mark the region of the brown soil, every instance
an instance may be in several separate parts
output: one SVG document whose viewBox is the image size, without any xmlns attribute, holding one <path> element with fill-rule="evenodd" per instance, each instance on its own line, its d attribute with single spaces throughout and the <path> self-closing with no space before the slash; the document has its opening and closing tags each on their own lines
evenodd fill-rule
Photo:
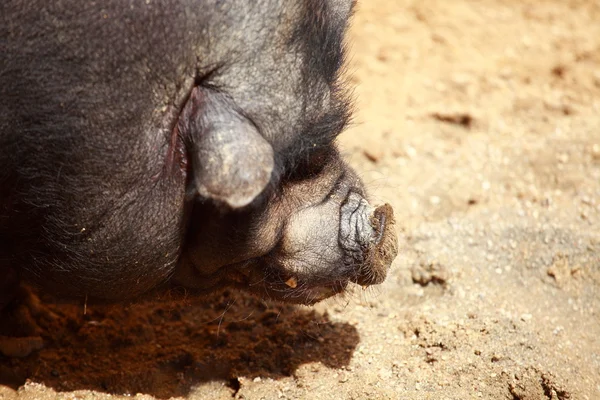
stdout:
<svg viewBox="0 0 600 400">
<path fill-rule="evenodd" d="M 88 306 L 49 304 L 55 315 L 42 318 L 44 348 L 25 358 L 0 358 L 0 399 L 100 399 L 133 396 L 144 399 L 180 396 L 192 399 L 333 399 L 600 399 L 600 3 L 592 0 L 453 0 L 362 0 L 353 26 L 351 69 L 358 99 L 357 123 L 341 140 L 344 151 L 372 190 L 374 201 L 393 204 L 401 240 L 398 257 L 387 281 L 377 289 L 360 290 L 309 309 L 270 304 L 230 290 L 207 299 L 176 300 L 164 298 L 128 306 Z"/>
</svg>

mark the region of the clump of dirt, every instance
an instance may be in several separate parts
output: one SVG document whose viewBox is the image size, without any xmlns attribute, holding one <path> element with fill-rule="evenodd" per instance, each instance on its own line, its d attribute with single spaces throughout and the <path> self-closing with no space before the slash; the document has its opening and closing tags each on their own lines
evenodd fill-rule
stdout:
<svg viewBox="0 0 600 400">
<path fill-rule="evenodd" d="M 434 261 L 426 263 L 421 262 L 418 266 L 413 267 L 411 272 L 412 276 L 412 281 L 422 286 L 426 286 L 430 284 L 436 284 L 445 286 L 450 278 L 447 268 L 443 265 Z"/>
</svg>

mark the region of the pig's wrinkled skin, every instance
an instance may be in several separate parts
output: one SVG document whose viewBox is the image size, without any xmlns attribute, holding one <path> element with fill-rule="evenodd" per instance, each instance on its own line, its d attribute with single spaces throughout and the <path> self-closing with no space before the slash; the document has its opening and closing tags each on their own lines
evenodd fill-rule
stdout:
<svg viewBox="0 0 600 400">
<path fill-rule="evenodd" d="M 109 0 L 98 2 L 74 0 L 3 0 L 0 5 L 0 262 L 0 286 L 5 298 L 19 279 L 34 282 L 54 294 L 113 300 L 131 298 L 169 281 L 204 293 L 225 285 L 234 285 L 274 299 L 310 304 L 344 290 L 350 280 L 365 286 L 382 282 L 397 250 L 391 207 L 371 208 L 359 177 L 341 160 L 333 141 L 349 122 L 349 102 L 340 77 L 344 56 L 343 41 L 353 2 L 344 0 L 262 1 L 234 0 Z"/>
</svg>

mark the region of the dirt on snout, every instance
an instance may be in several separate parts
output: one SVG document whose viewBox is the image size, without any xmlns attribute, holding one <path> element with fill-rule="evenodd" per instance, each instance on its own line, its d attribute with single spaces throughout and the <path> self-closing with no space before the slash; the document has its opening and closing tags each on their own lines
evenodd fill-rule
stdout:
<svg viewBox="0 0 600 400">
<path fill-rule="evenodd" d="M 400 240 L 398 256 L 385 283 L 376 289 L 361 289 L 311 308 L 276 305 L 230 290 L 205 299 L 172 300 L 168 298 L 127 306 L 48 305 L 55 317 L 42 319 L 43 348 L 26 358 L 0 357 L 0 399 L 83 399 L 183 397 L 193 399 L 600 399 L 600 2 L 592 0 L 452 0 L 360 1 L 351 34 L 351 70 L 358 100 L 355 126 L 341 138 L 342 149 L 371 189 L 373 204 L 392 204 Z"/>
</svg>

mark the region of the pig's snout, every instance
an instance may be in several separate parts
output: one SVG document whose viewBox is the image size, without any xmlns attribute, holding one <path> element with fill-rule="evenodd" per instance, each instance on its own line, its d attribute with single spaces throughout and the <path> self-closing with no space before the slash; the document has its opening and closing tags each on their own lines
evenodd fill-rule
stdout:
<svg viewBox="0 0 600 400">
<path fill-rule="evenodd" d="M 398 248 L 397 238 L 394 227 L 395 222 L 391 206 L 386 204 L 375 209 L 360 195 L 356 193 L 351 193 L 341 208 L 340 213 L 340 244 L 346 254 L 349 265 L 355 265 L 355 270 L 350 280 L 361 285 L 372 285 L 382 283 L 385 279 L 388 270 L 397 254 Z"/>
</svg>

